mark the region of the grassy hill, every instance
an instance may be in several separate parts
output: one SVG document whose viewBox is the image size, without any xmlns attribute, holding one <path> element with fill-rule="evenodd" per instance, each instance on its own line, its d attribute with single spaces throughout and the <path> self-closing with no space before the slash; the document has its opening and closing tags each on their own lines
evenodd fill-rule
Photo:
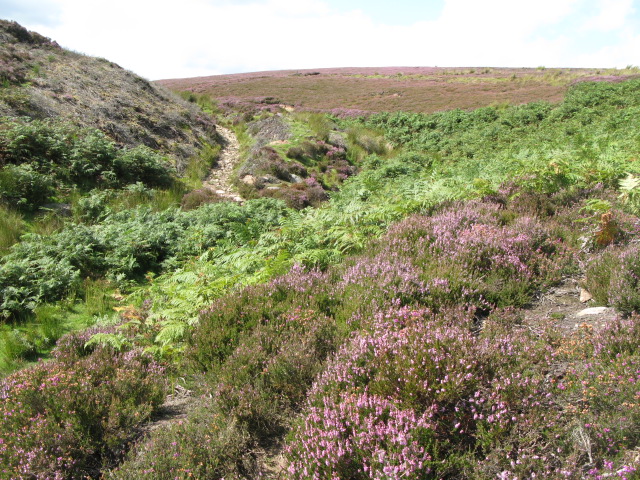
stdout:
<svg viewBox="0 0 640 480">
<path fill-rule="evenodd" d="M 217 119 L 236 131 L 242 156 L 233 176 L 246 200 L 242 203 L 207 200 L 198 174 L 185 181 L 164 167 L 161 153 L 123 146 L 87 127 L 6 118 L 0 131 L 1 175 L 16 177 L 17 167 L 44 181 L 71 207 L 68 218 L 14 201 L 4 190 L 3 218 L 18 217 L 18 234 L 0 256 L 2 331 L 6 377 L 0 381 L 0 479 L 186 479 L 190 478 L 265 479 L 567 479 L 638 478 L 640 444 L 637 383 L 640 375 L 640 253 L 637 240 L 640 227 L 640 82 L 632 69 L 599 81 L 587 81 L 595 72 L 569 72 L 556 97 L 505 103 L 427 113 L 402 111 L 346 116 L 286 109 L 274 91 L 266 99 L 222 105 Z M 195 112 L 198 104 L 212 108 L 211 97 L 193 92 L 185 94 Z M 379 69 L 383 79 L 351 76 L 363 86 L 398 75 L 394 69 Z M 442 105 L 458 101 L 444 93 L 451 82 L 438 80 Z M 501 73 L 458 69 L 460 79 Z M 530 70 L 537 83 L 552 83 L 544 70 Z M 277 76 L 284 84 L 323 76 Z M 154 174 L 169 173 L 170 186 L 153 184 Z M 57 223 L 45 231 L 40 217 L 53 214 Z M 24 81 L 6 86 L 9 92 L 32 88 Z M 510 77 L 491 83 L 494 96 Z M 65 325 L 75 318 L 73 333 Z"/>
</svg>

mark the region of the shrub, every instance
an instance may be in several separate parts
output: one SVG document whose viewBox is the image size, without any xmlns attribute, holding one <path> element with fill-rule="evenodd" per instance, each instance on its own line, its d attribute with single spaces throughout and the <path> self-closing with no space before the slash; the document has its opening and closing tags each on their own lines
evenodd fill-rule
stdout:
<svg viewBox="0 0 640 480">
<path fill-rule="evenodd" d="M 169 480 L 195 478 L 217 478 L 234 479 L 255 478 L 257 469 L 256 460 L 247 453 L 253 445 L 250 437 L 241 425 L 227 419 L 209 405 L 203 405 L 191 412 L 186 420 L 182 420 L 172 424 L 167 428 L 159 429 L 152 432 L 149 439 L 142 442 L 130 452 L 123 464 L 104 477 L 108 479 L 119 480 L 135 480 L 140 479 Z"/>
<path fill-rule="evenodd" d="M 97 223 L 103 221 L 111 211 L 109 205 L 115 194 L 112 190 L 92 190 L 88 196 L 83 196 L 76 201 L 73 206 L 73 214 L 75 219 L 85 223 Z"/>
<path fill-rule="evenodd" d="M 215 376 L 217 380 L 216 399 L 221 411 L 245 425 L 248 431 L 257 437 L 264 438 L 283 433 L 306 395 L 307 390 L 323 365 L 327 356 L 335 350 L 336 334 L 333 320 L 313 310 L 303 310 L 299 308 L 289 308 L 285 313 L 260 324 L 239 338 L 239 346 L 216 372 Z"/>
<path fill-rule="evenodd" d="M 181 202 L 181 206 L 184 211 L 192 210 L 206 204 L 215 203 L 225 201 L 222 197 L 208 188 L 201 188 L 188 193 L 183 196 Z"/>
<path fill-rule="evenodd" d="M 121 151 L 114 161 L 113 169 L 119 182 L 123 184 L 141 182 L 148 186 L 157 187 L 169 187 L 172 183 L 172 177 L 170 172 L 166 166 L 166 159 L 146 146 L 141 146 L 128 150 Z"/>
<path fill-rule="evenodd" d="M 73 140 L 72 129 L 59 122 L 34 120 L 29 122 L 18 122 L 9 124 L 9 128 L 0 133 L 0 152 L 4 163 L 18 164 L 27 163 L 33 163 L 38 169 L 50 173 L 56 168 L 65 166 L 66 160 Z"/>
<path fill-rule="evenodd" d="M 100 348 L 91 355 L 66 364 L 54 361 L 40 364 L 7 377 L 0 383 L 0 429 L 2 440 L 0 451 L 0 478 L 78 478 L 95 475 L 101 466 L 107 465 L 121 457 L 124 446 L 131 440 L 132 428 L 144 422 L 163 398 L 164 391 L 163 368 L 146 355 L 136 350 L 120 354 L 105 348 Z"/>
<path fill-rule="evenodd" d="M 302 209 L 310 205 L 309 197 L 307 194 L 306 188 L 300 189 L 295 188 L 295 184 L 291 187 L 282 185 L 276 189 L 265 189 L 260 191 L 260 195 L 263 197 L 269 197 L 278 199 L 284 201 L 288 207 L 298 210 Z"/>
<path fill-rule="evenodd" d="M 626 315 L 640 311 L 640 295 L 637 291 L 640 287 L 640 248 L 634 244 L 626 247 L 610 247 L 594 258 L 586 265 L 585 286 L 598 303 L 614 306 L 617 310 Z"/>
<path fill-rule="evenodd" d="M 72 183 L 82 188 L 90 188 L 108 180 L 108 176 L 105 178 L 102 173 L 112 171 L 114 161 L 118 153 L 112 141 L 99 131 L 92 131 L 81 137 L 75 141 L 69 155 L 69 176 Z"/>
<path fill-rule="evenodd" d="M 32 212 L 50 200 L 54 193 L 54 182 L 52 177 L 37 172 L 28 164 L 22 165 L 8 165 L 0 170 L 0 198 L 19 209 L 23 211 Z"/>
<path fill-rule="evenodd" d="M 619 311 L 627 315 L 636 312 L 640 312 L 640 246 L 633 245 L 620 252 L 619 257 L 619 263 L 620 267 L 614 271 L 611 279 L 609 295 L 611 304 Z"/>
<path fill-rule="evenodd" d="M 608 305 L 610 302 L 610 291 L 612 278 L 615 272 L 620 270 L 621 263 L 617 248 L 611 247 L 594 256 L 587 264 L 585 270 L 585 287 L 593 297 L 596 302 L 602 305 Z"/>
</svg>

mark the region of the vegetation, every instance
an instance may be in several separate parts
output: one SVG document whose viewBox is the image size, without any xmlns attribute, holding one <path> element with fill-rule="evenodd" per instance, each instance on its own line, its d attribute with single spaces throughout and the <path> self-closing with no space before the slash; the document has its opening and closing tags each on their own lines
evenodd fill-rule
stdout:
<svg viewBox="0 0 640 480">
<path fill-rule="evenodd" d="M 542 102 L 425 114 L 401 112 L 346 119 L 315 113 L 287 113 L 273 100 L 226 115 L 207 96 L 186 94 L 186 101 L 222 116 L 241 133 L 244 157 L 235 174 L 249 199 L 240 204 L 225 201 L 201 187 L 201 179 L 216 160 L 219 148 L 206 145 L 181 166 L 148 146 L 118 145 L 106 133 L 60 121 L 7 118 L 0 129 L 0 192 L 2 196 L 0 254 L 1 367 L 6 376 L 0 382 L 0 479 L 279 478 L 299 479 L 432 478 L 637 478 L 640 315 L 638 228 L 640 207 L 639 136 L 640 80 L 578 83 L 558 105 Z M 580 277 L 597 304 L 616 308 L 610 319 L 569 326 L 556 316 L 530 316 L 527 309 L 545 292 L 570 276 Z M 144 431 L 177 381 L 191 390 L 187 418 Z M 7 89 L 21 88 L 28 71 L 16 70 Z"/>
</svg>

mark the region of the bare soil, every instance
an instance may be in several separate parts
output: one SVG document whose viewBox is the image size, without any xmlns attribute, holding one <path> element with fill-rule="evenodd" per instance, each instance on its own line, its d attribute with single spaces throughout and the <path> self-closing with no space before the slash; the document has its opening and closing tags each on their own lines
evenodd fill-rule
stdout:
<svg viewBox="0 0 640 480">
<path fill-rule="evenodd" d="M 166 427 L 175 422 L 186 419 L 189 410 L 194 406 L 196 399 L 189 390 L 177 385 L 174 390 L 174 392 L 166 397 L 165 401 L 158 409 L 150 422 L 140 427 L 140 436 L 146 436 L 155 430 Z"/>
<path fill-rule="evenodd" d="M 233 185 L 231 181 L 234 169 L 240 160 L 240 156 L 239 152 L 240 148 L 239 143 L 234 133 L 230 130 L 218 125 L 217 130 L 223 139 L 221 154 L 216 166 L 212 169 L 208 177 L 203 183 L 203 187 L 208 189 L 225 199 L 240 203 L 244 201 Z"/>
<path fill-rule="evenodd" d="M 596 307 L 593 300 L 581 301 L 581 295 L 583 291 L 580 286 L 580 277 L 568 277 L 559 285 L 542 294 L 532 307 L 524 311 L 525 324 L 534 324 L 551 320 L 554 325 L 568 334 L 584 326 L 600 327 L 605 325 L 618 315 L 614 308 Z"/>
</svg>

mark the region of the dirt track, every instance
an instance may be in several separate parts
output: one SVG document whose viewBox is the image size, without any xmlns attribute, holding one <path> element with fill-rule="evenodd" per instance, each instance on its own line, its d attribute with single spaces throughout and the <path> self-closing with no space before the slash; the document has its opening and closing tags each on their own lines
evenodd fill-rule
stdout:
<svg viewBox="0 0 640 480">
<path fill-rule="evenodd" d="M 220 157 L 216 166 L 211 171 L 209 176 L 203 183 L 204 187 L 214 192 L 225 199 L 237 202 L 241 202 L 244 200 L 233 186 L 231 180 L 234 168 L 240 160 L 239 152 L 240 148 L 239 143 L 234 133 L 228 129 L 218 125 L 216 128 L 223 138 L 223 146 Z"/>
</svg>

